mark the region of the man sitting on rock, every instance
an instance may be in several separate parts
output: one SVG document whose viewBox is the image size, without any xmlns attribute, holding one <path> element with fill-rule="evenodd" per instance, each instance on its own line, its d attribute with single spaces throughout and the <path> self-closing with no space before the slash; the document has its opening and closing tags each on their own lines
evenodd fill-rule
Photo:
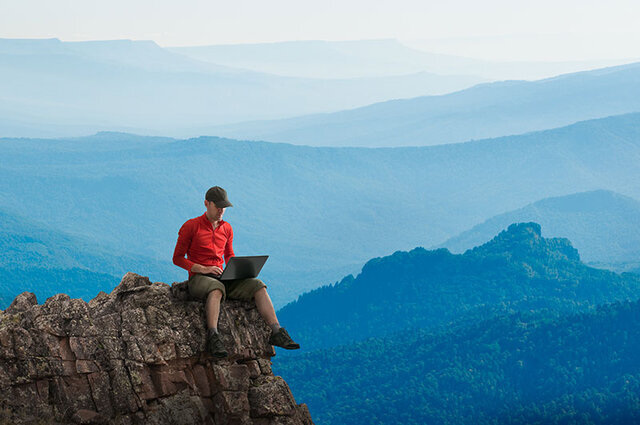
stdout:
<svg viewBox="0 0 640 425">
<path fill-rule="evenodd" d="M 255 298 L 255 303 L 260 314 L 272 329 L 269 344 L 287 349 L 297 349 L 301 347 L 295 343 L 284 328 L 280 326 L 265 285 L 260 279 L 254 278 L 229 280 L 223 282 L 217 279 L 221 275 L 223 263 L 227 263 L 234 254 L 232 245 L 233 233 L 231 225 L 222 219 L 226 208 L 232 206 L 228 199 L 226 191 L 222 187 L 214 186 L 206 192 L 204 203 L 206 210 L 204 214 L 186 221 L 179 230 L 179 234 L 173 257 L 173 263 L 189 271 L 188 292 L 194 298 L 206 300 L 205 309 L 208 329 L 206 346 L 209 353 L 217 357 L 224 357 L 228 355 L 218 333 L 217 327 L 220 305 L 226 298 L 248 300 Z"/>
</svg>

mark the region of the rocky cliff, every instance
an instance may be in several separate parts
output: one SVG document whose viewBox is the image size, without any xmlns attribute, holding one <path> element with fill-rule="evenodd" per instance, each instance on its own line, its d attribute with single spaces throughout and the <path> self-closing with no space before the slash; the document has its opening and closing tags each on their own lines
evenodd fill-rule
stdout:
<svg viewBox="0 0 640 425">
<path fill-rule="evenodd" d="M 117 287 L 109 294 L 101 292 L 88 303 L 81 299 L 71 299 L 67 294 L 57 294 L 39 305 L 33 293 L 23 291 L 0 316 L 0 424 L 40 423 L 45 424 L 89 423 L 132 424 L 313 424 L 307 406 L 296 403 L 286 381 L 272 374 L 270 358 L 275 355 L 274 347 L 268 344 L 269 328 L 259 314 L 253 302 L 227 300 L 220 311 L 219 328 L 230 357 L 218 360 L 204 351 L 206 327 L 203 302 L 189 299 L 185 281 L 171 285 L 150 282 L 148 278 L 128 272 Z"/>
</svg>

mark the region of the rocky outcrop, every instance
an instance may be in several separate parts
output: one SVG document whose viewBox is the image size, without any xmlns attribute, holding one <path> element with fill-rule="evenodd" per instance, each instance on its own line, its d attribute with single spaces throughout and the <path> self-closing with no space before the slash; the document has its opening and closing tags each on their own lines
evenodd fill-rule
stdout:
<svg viewBox="0 0 640 425">
<path fill-rule="evenodd" d="M 274 347 L 267 342 L 271 331 L 259 314 L 253 302 L 226 300 L 220 312 L 219 329 L 230 356 L 221 360 L 205 353 L 205 319 L 203 302 L 189 299 L 185 281 L 171 285 L 150 282 L 148 278 L 128 272 L 117 287 L 109 294 L 101 292 L 88 303 L 81 299 L 71 299 L 67 294 L 56 294 L 40 306 L 33 293 L 23 291 L 0 316 L 0 424 L 40 423 L 45 424 L 91 423 L 130 424 L 313 424 L 306 404 L 297 404 L 286 382 L 272 373 L 270 358 L 275 355 Z"/>
</svg>

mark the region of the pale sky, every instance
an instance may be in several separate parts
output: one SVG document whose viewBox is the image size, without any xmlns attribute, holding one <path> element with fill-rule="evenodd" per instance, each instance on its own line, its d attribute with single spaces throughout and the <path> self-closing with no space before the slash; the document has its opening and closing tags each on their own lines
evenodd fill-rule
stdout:
<svg viewBox="0 0 640 425">
<path fill-rule="evenodd" d="M 252 43 L 294 40 L 348 40 L 392 38 L 432 51 L 492 59 L 513 60 L 556 60 L 640 58 L 640 31 L 636 22 L 640 14 L 640 3 L 636 0 L 553 0 L 524 1 L 512 0 L 459 0 L 447 1 L 402 0 L 388 1 L 366 0 L 252 0 L 246 1 L 184 0 L 0 0 L 0 38 L 58 38 L 65 41 L 118 39 L 153 40 L 162 46 Z"/>
</svg>

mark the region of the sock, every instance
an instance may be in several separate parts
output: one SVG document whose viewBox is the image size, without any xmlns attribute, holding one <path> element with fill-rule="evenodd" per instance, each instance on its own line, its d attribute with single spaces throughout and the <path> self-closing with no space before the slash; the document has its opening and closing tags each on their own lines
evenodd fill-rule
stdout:
<svg viewBox="0 0 640 425">
<path fill-rule="evenodd" d="M 277 321 L 275 324 L 271 324 L 269 325 L 271 329 L 274 334 L 278 332 L 279 331 L 281 327 Z"/>
<path fill-rule="evenodd" d="M 217 327 L 212 327 L 214 328 L 208 328 L 208 331 L 206 332 L 211 333 L 218 333 Z"/>
</svg>

